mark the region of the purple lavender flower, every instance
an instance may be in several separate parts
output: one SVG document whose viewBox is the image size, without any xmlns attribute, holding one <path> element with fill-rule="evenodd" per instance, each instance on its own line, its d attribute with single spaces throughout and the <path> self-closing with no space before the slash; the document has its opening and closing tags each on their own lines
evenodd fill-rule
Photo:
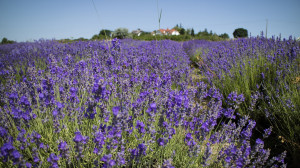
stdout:
<svg viewBox="0 0 300 168">
<path fill-rule="evenodd" d="M 106 155 L 105 155 L 101 158 L 101 162 L 102 160 L 104 162 L 103 167 L 104 168 L 110 168 L 116 165 L 115 160 L 111 159 L 112 157 L 112 155 L 110 154 Z"/>
<path fill-rule="evenodd" d="M 78 89 L 74 87 L 72 87 L 69 89 L 70 97 L 69 95 L 69 100 L 72 102 L 78 102 L 79 100 L 77 95 Z"/>
<path fill-rule="evenodd" d="M 12 159 L 13 163 L 13 164 L 19 166 L 17 167 L 22 167 L 20 166 L 24 165 L 24 159 L 22 162 L 22 155 L 18 152 L 20 151 L 14 150 L 11 155 L 12 155 L 11 161 Z"/>
<path fill-rule="evenodd" d="M 185 138 L 184 141 L 185 142 L 186 142 L 189 147 L 192 147 L 196 145 L 196 142 L 194 141 L 191 133 L 187 133 Z"/>
<path fill-rule="evenodd" d="M 144 143 L 140 144 L 139 144 L 137 148 L 133 149 L 129 152 L 131 152 L 131 157 L 137 161 L 138 163 L 141 156 L 142 158 L 143 154 L 145 157 L 146 153 L 147 147 Z"/>
<path fill-rule="evenodd" d="M 138 129 L 139 133 L 142 133 L 140 134 L 145 133 L 145 124 L 141 121 L 137 120 L 136 128 Z"/>
<path fill-rule="evenodd" d="M 117 153 L 116 162 L 118 166 L 121 166 L 125 164 L 126 163 L 125 158 L 125 148 L 122 144 L 121 147 L 121 151 Z"/>
<path fill-rule="evenodd" d="M 95 133 L 94 137 L 94 141 L 96 145 L 96 147 L 94 149 L 94 153 L 98 155 L 101 153 L 101 149 L 102 149 L 105 143 L 106 138 L 104 133 L 100 131 L 99 131 Z"/>
<path fill-rule="evenodd" d="M 207 163 L 209 159 L 210 155 L 211 157 L 212 151 L 210 145 L 210 143 L 207 143 L 206 145 L 206 149 L 204 154 L 202 158 L 203 160 L 202 159 L 202 164 L 206 166 L 209 165 Z"/>
<path fill-rule="evenodd" d="M 27 97 L 26 96 L 22 96 L 20 99 L 20 104 L 23 106 L 29 107 L 30 106 L 30 102 L 29 102 Z"/>
<path fill-rule="evenodd" d="M 208 132 L 209 132 L 209 121 L 205 121 L 201 126 L 201 129 L 204 135 L 203 136 Z"/>
<path fill-rule="evenodd" d="M 86 114 L 85 112 L 84 116 L 89 119 L 94 119 L 97 113 L 95 106 L 95 104 L 89 103 L 88 106 L 87 110 L 86 108 Z"/>
<path fill-rule="evenodd" d="M 272 131 L 272 126 L 264 130 L 263 139 L 264 137 L 264 139 L 269 137 Z"/>
<path fill-rule="evenodd" d="M 193 139 L 193 138 L 191 133 L 187 133 L 184 141 L 187 142 L 185 141 L 189 141 Z"/>
<path fill-rule="evenodd" d="M 75 136 L 73 140 L 74 142 L 78 143 L 82 142 L 84 138 L 79 131 L 77 132 L 75 132 Z"/>
<path fill-rule="evenodd" d="M 38 150 L 35 146 L 32 150 L 32 155 L 34 163 L 39 163 L 40 162 Z"/>
<path fill-rule="evenodd" d="M 255 121 L 251 120 L 249 120 L 249 123 L 246 128 L 242 130 L 241 135 L 243 139 L 245 139 L 249 140 L 251 138 L 252 134 L 252 129 L 255 127 L 256 123 Z"/>
<path fill-rule="evenodd" d="M 55 108 L 55 111 L 54 109 L 52 113 L 54 118 L 56 118 L 58 116 L 58 112 Z"/>
<path fill-rule="evenodd" d="M 226 108 L 228 109 L 223 109 L 223 113 L 225 117 L 234 119 L 237 117 L 234 115 L 235 111 L 233 108 Z"/>
<path fill-rule="evenodd" d="M 0 136 L 2 139 L 6 138 L 7 134 L 8 134 L 6 129 L 2 127 L 0 127 Z"/>
<path fill-rule="evenodd" d="M 120 108 L 121 107 L 117 106 L 112 108 L 112 113 L 113 111 L 114 116 L 117 116 L 120 110 Z"/>
<path fill-rule="evenodd" d="M 143 143 L 138 145 L 138 149 L 140 154 L 146 155 L 147 146 Z"/>
<path fill-rule="evenodd" d="M 82 136 L 81 132 L 80 131 L 76 131 L 78 132 L 75 132 L 75 136 L 73 140 L 76 144 L 75 146 L 76 150 L 77 154 L 78 152 L 77 158 L 78 160 L 84 157 L 83 152 L 84 148 L 83 150 L 83 145 L 87 143 L 86 142 L 88 139 L 88 137 L 86 137 Z"/>
<path fill-rule="evenodd" d="M 156 103 L 150 103 L 149 107 L 146 112 L 152 117 L 151 111 L 152 112 L 156 113 L 157 106 Z"/>
<path fill-rule="evenodd" d="M 265 76 L 263 72 L 261 73 L 261 77 L 264 81 L 265 77 Z"/>
<path fill-rule="evenodd" d="M 168 140 L 162 137 L 163 138 L 159 138 L 157 141 L 158 145 L 161 146 L 165 146 L 168 142 Z"/>
<path fill-rule="evenodd" d="M 12 104 L 13 104 L 17 101 L 18 97 L 18 93 L 11 93 L 9 96 L 9 103 Z"/>
<path fill-rule="evenodd" d="M 24 165 L 28 168 L 31 168 L 32 166 L 32 164 L 28 162 Z"/>
<path fill-rule="evenodd" d="M 111 160 L 112 155 L 110 154 L 106 155 L 104 155 L 101 160 L 101 161 L 105 162 L 109 162 L 110 158 Z"/>
<path fill-rule="evenodd" d="M 108 164 L 111 168 L 112 167 L 116 165 L 116 164 L 115 160 L 110 160 Z"/>
<path fill-rule="evenodd" d="M 62 109 L 64 106 L 62 103 L 58 102 L 56 102 L 56 105 L 58 109 Z"/>
<path fill-rule="evenodd" d="M 31 143 L 35 143 L 37 147 L 45 149 L 43 148 L 45 148 L 43 143 L 41 141 L 41 135 L 38 133 L 34 131 L 33 131 L 31 135 Z"/>
<path fill-rule="evenodd" d="M 253 158 L 252 160 L 252 164 L 258 166 L 258 167 L 261 166 L 265 165 L 265 162 L 266 164 L 268 157 L 269 159 L 270 152 L 269 148 L 268 150 L 263 149 L 264 145 L 264 143 L 261 139 L 257 138 L 259 139 L 256 139 L 256 143 L 253 150 L 251 152 L 251 158 Z M 258 156 L 260 157 L 257 157 Z"/>
<path fill-rule="evenodd" d="M 234 104 L 238 105 L 242 103 L 245 99 L 243 95 L 244 94 L 237 95 L 237 92 L 235 91 L 233 92 L 232 92 L 228 95 L 227 99 L 227 103 L 230 105 L 234 105 Z"/>
<path fill-rule="evenodd" d="M 27 142 L 27 137 L 25 137 L 26 131 L 27 130 L 22 129 L 19 133 L 17 137 L 17 139 L 21 144 L 20 149 L 23 150 L 30 144 Z"/>
<path fill-rule="evenodd" d="M 22 155 L 17 151 L 11 142 L 10 142 L 3 144 L 3 145 L 0 150 L 1 151 L 0 156 L 1 157 L 3 157 L 3 162 L 7 162 L 11 159 L 13 161 L 14 165 L 19 165 L 21 162 Z"/>
<path fill-rule="evenodd" d="M 70 162 L 70 153 L 68 145 L 65 141 L 61 142 L 60 142 L 58 146 L 58 151 L 59 149 L 60 153 L 59 157 L 63 158 L 67 160 L 68 160 L 69 164 Z"/>
<path fill-rule="evenodd" d="M 60 158 L 53 153 L 51 153 L 47 160 L 51 165 L 50 167 L 53 168 L 59 168 L 58 162 Z"/>
<path fill-rule="evenodd" d="M 164 161 L 162 168 L 174 168 L 176 167 L 172 166 L 171 161 L 172 163 L 172 158 L 165 160 Z"/>
</svg>

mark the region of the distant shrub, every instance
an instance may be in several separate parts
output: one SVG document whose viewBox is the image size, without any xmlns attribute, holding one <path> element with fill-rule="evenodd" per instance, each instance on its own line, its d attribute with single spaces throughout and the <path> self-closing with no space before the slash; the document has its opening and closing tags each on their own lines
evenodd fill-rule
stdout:
<svg viewBox="0 0 300 168">
<path fill-rule="evenodd" d="M 246 29 L 242 28 L 237 28 L 239 29 L 235 29 L 235 31 L 233 33 L 234 38 L 247 37 L 248 37 L 248 31 Z"/>
<path fill-rule="evenodd" d="M 4 37 L 1 42 L 1 44 L 11 44 L 15 42 L 11 40 L 8 40 L 8 39 Z"/>
<path fill-rule="evenodd" d="M 112 31 L 111 30 L 103 29 L 102 29 L 99 34 L 99 36 L 103 35 L 101 36 L 106 36 L 110 37 L 112 33 Z"/>
<path fill-rule="evenodd" d="M 128 38 L 129 37 L 129 33 L 127 28 L 119 28 L 115 30 L 112 34 L 113 37 L 116 38 L 121 39 Z"/>
</svg>

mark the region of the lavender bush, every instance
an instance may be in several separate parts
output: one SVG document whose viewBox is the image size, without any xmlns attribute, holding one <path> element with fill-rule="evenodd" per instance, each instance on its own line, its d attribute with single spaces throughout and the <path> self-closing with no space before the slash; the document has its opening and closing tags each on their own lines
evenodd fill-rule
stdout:
<svg viewBox="0 0 300 168">
<path fill-rule="evenodd" d="M 266 144 L 270 147 L 277 148 L 277 151 L 288 150 L 290 156 L 288 160 L 296 166 L 300 164 L 298 160 L 300 151 L 300 94 L 299 89 L 300 61 L 299 57 L 300 51 L 300 47 L 299 42 L 291 38 L 282 40 L 274 37 L 269 39 L 262 37 L 253 37 L 225 42 L 212 42 L 209 46 L 205 43 L 200 41 L 191 41 L 186 43 L 185 50 L 189 51 L 190 56 L 197 59 L 195 60 L 198 64 L 203 76 L 207 77 L 208 82 L 220 89 L 222 95 L 229 99 L 223 99 L 223 107 L 229 106 L 233 105 L 231 100 L 239 100 L 238 94 L 232 95 L 233 92 L 244 95 L 245 101 L 238 105 L 238 109 L 231 112 L 227 112 L 227 116 L 232 115 L 236 117 L 248 115 L 257 122 L 257 132 L 262 132 L 266 129 L 273 127 L 273 132 L 271 140 Z"/>
<path fill-rule="evenodd" d="M 211 83 L 195 82 L 192 78 L 189 57 L 186 49 L 182 43 L 170 41 L 157 41 L 145 42 L 126 39 L 120 41 L 115 39 L 109 42 L 101 41 L 76 42 L 69 44 L 63 44 L 53 41 L 42 40 L 31 43 L 19 43 L 1 46 L 1 74 L 0 143 L 1 150 L 0 157 L 1 161 L 0 167 L 188 167 L 273 167 L 280 166 L 285 167 L 285 153 L 270 158 L 270 149 L 266 149 L 263 140 L 268 138 L 269 129 L 252 143 L 251 139 L 256 122 L 247 115 L 236 117 L 236 113 L 246 99 L 244 93 L 233 91 L 229 96 L 224 94 Z"/>
</svg>

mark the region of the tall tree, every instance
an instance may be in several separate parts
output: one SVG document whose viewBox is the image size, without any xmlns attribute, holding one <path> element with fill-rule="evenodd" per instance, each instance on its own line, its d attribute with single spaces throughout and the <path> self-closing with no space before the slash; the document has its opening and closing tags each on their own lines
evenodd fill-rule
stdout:
<svg viewBox="0 0 300 168">
<path fill-rule="evenodd" d="M 8 39 L 4 37 L 1 42 L 1 44 L 6 44 L 8 41 Z"/>
<path fill-rule="evenodd" d="M 202 34 L 204 35 L 208 35 L 208 32 L 206 27 Z"/>
<path fill-rule="evenodd" d="M 179 33 L 181 34 L 179 35 L 184 35 L 185 33 L 185 29 L 183 28 L 181 28 Z"/>
<path fill-rule="evenodd" d="M 186 29 L 186 32 L 184 32 L 188 35 L 191 35 L 191 29 Z"/>
<path fill-rule="evenodd" d="M 194 38 L 195 35 L 193 27 L 191 31 L 191 36 L 193 36 Z"/>
</svg>

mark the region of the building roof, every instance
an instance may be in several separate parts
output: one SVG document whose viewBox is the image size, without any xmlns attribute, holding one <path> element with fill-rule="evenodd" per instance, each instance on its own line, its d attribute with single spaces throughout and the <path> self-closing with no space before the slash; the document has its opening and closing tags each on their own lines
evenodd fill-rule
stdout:
<svg viewBox="0 0 300 168">
<path fill-rule="evenodd" d="M 166 28 L 168 29 L 159 29 L 159 31 L 163 34 L 172 34 L 174 32 L 178 32 L 178 31 L 174 29 L 170 29 Z"/>
</svg>

